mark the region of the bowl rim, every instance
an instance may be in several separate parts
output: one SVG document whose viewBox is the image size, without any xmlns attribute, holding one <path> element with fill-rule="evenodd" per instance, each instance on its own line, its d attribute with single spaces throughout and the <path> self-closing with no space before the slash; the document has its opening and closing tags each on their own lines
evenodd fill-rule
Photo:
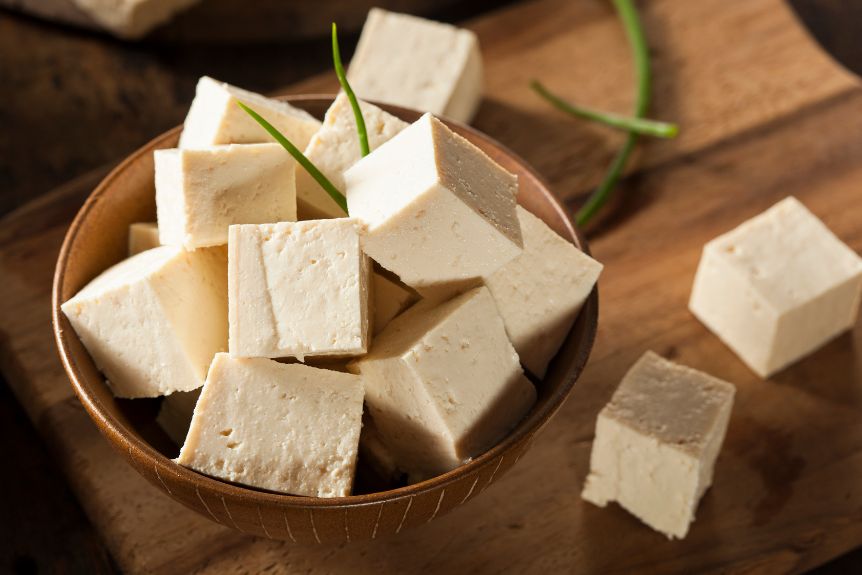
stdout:
<svg viewBox="0 0 862 575">
<path fill-rule="evenodd" d="M 60 295 L 72 246 L 88 215 L 117 178 L 142 157 L 177 135 L 183 128 L 179 125 L 153 138 L 125 158 L 104 177 L 89 195 L 67 230 L 57 259 L 52 288 L 52 328 L 61 362 L 75 392 L 88 414 L 111 445 L 134 461 L 136 454 L 153 468 L 164 489 L 171 494 L 162 474 L 168 474 L 178 481 L 237 499 L 277 506 L 305 509 L 362 507 L 419 495 L 455 483 L 467 475 L 480 472 L 494 460 L 524 440 L 529 440 L 544 427 L 562 406 L 585 367 L 594 345 L 598 321 L 598 283 L 593 289 L 583 306 L 576 324 L 582 319 L 586 323 L 582 340 L 576 349 L 576 357 L 559 386 L 547 399 L 540 409 L 530 414 L 508 435 L 485 452 L 452 470 L 420 482 L 384 491 L 328 498 L 293 495 L 263 490 L 217 479 L 184 467 L 159 452 L 110 413 L 90 387 L 67 343 L 69 331 L 62 323 L 67 319 L 62 315 Z M 550 190 L 549 185 L 526 161 L 507 147 L 472 127 L 451 120 L 440 118 L 446 123 L 499 150 L 516 162 L 527 175 L 534 180 L 538 189 L 564 223 L 567 231 L 585 254 L 590 254 L 587 242 L 569 212 Z M 293 104 L 331 102 L 336 96 L 331 93 L 274 96 Z M 421 113 L 407 108 L 371 101 L 376 105 L 397 116 L 405 112 L 411 115 Z M 503 456 L 496 466 L 501 466 Z"/>
</svg>

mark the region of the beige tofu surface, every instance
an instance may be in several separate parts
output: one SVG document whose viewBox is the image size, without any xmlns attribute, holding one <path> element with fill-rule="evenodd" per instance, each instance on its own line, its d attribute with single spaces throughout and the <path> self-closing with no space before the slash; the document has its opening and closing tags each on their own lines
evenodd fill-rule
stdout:
<svg viewBox="0 0 862 575">
<path fill-rule="evenodd" d="M 645 523 L 670 538 L 685 538 L 701 497 L 712 483 L 715 462 L 724 439 L 736 390 L 732 384 L 693 369 L 673 363 L 647 351 L 627 373 L 611 400 L 599 414 L 591 457 L 590 471 L 582 495 L 584 499 L 602 507 L 614 500 Z"/>
<path fill-rule="evenodd" d="M 862 258 L 840 240 L 797 199 L 788 197 L 735 229 L 709 242 L 704 248 L 693 286 L 689 307 L 693 314 L 739 356 L 755 373 L 765 378 L 809 354 L 856 323 L 862 290 Z"/>
<path fill-rule="evenodd" d="M 356 93 L 363 98 L 402 106 L 447 117 L 460 122 L 469 123 L 479 106 L 482 93 L 482 61 L 477 37 L 472 31 L 410 15 L 391 12 L 378 8 L 371 8 L 348 71 L 348 79 Z"/>
<path fill-rule="evenodd" d="M 525 250 L 513 260 L 485 279 L 485 283 L 494 298 L 511 340 L 524 366 L 537 377 L 544 377 L 549 362 L 555 355 L 577 317 L 579 311 L 595 285 L 603 266 L 552 230 L 540 219 L 519 205 L 517 209 Z"/>
<path fill-rule="evenodd" d="M 279 144 L 218 145 L 204 148 L 158 150 L 154 153 L 157 214 L 160 243 L 167 245 L 179 245 L 188 249 L 227 244 L 229 225 L 291 221 L 296 219 L 295 176 L 296 163 Z"/>
<path fill-rule="evenodd" d="M 370 340 L 369 301 L 370 264 L 362 249 L 363 225 L 356 219 L 336 219 L 230 226 L 229 257 L 229 292 L 230 354 L 235 357 L 295 357 L 301 360 L 313 356 L 355 356 L 366 352 Z"/>
<path fill-rule="evenodd" d="M 130 225 L 128 235 L 128 253 L 129 257 L 136 255 L 141 252 L 160 246 L 158 226 L 155 222 L 139 222 Z"/>
<path fill-rule="evenodd" d="M 364 247 L 366 253 L 382 266 L 395 274 L 406 284 L 420 291 L 449 282 L 458 282 L 491 274 L 521 253 L 523 242 L 516 212 L 517 177 L 502 168 L 480 150 L 430 115 L 426 114 L 345 172 L 346 192 L 350 213 L 368 226 Z"/>
<path fill-rule="evenodd" d="M 202 385 L 213 355 L 227 349 L 227 265 L 225 249 L 215 248 L 187 252 L 173 246 L 163 246 L 143 252 L 108 269 L 62 305 L 62 309 L 116 396 L 123 398 L 155 397 L 179 391 L 190 391 Z"/>
<path fill-rule="evenodd" d="M 304 149 L 322 123 L 306 112 L 285 102 L 270 98 L 203 76 L 198 80 L 195 97 L 185 120 L 179 143 L 179 148 L 194 148 L 217 145 L 232 144 L 275 143 L 273 137 L 250 116 L 237 105 L 242 102 L 259 114 L 300 149 Z"/>
<path fill-rule="evenodd" d="M 371 276 L 373 287 L 373 335 L 377 335 L 388 325 L 390 321 L 409 307 L 419 299 L 417 295 L 408 288 L 378 272 L 372 271 Z"/>
<path fill-rule="evenodd" d="M 305 155 L 338 190 L 345 190 L 343 172 L 362 158 L 352 107 L 343 91 L 337 97 L 328 110 L 321 128 L 315 133 L 305 150 Z M 345 217 L 345 213 L 306 170 L 300 168 L 297 172 L 296 181 L 298 209 L 300 219 L 311 219 Z M 360 100 L 360 107 L 365 124 L 370 149 L 374 150 L 405 128 L 409 124 L 371 104 Z"/>
<path fill-rule="evenodd" d="M 284 364 L 262 358 L 232 358 L 226 354 L 218 354 L 215 358 L 196 406 L 189 431 L 176 462 L 204 474 L 254 487 L 292 494 L 319 497 L 339 497 L 350 495 L 354 478 L 363 407 L 363 379 L 354 375 L 314 368 L 300 364 Z"/>
<path fill-rule="evenodd" d="M 502 320 L 487 288 L 481 287 L 470 291 L 442 305 L 432 306 L 418 304 L 392 321 L 375 340 L 369 353 L 353 362 L 349 367 L 363 375 L 366 387 L 366 402 L 381 439 L 390 450 L 398 467 L 408 473 L 413 481 L 433 476 L 455 468 L 470 458 L 479 455 L 505 436 L 524 416 L 536 400 L 536 390 L 523 374 L 516 353 L 506 336 Z"/>
</svg>

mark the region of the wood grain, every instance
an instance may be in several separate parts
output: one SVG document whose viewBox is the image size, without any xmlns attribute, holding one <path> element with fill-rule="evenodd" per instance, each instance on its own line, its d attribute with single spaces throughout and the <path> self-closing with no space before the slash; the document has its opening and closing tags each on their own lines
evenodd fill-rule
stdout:
<svg viewBox="0 0 862 575">
<path fill-rule="evenodd" d="M 53 261 L 66 224 L 86 193 L 87 181 L 8 219 L 0 235 L 0 324 L 3 370 L 36 425 L 60 454 L 72 486 L 121 567 L 130 572 L 282 573 L 397 572 L 681 572 L 726 571 L 781 573 L 807 570 L 862 543 L 862 359 L 862 326 L 769 381 L 761 381 L 688 313 L 685 306 L 702 243 L 792 193 L 798 197 L 852 248 L 862 252 L 862 164 L 862 87 L 817 48 L 778 0 L 739 2 L 658 0 L 642 5 L 658 80 L 654 117 L 680 120 L 683 132 L 677 141 L 648 144 L 623 188 L 627 200 L 591 244 L 594 255 L 607 265 L 601 281 L 602 315 L 594 356 L 572 397 L 519 463 L 487 491 L 477 485 L 470 504 L 425 526 L 382 540 L 336 547 L 303 546 L 251 538 L 222 527 L 171 503 L 116 457 L 76 403 L 55 359 L 48 323 L 48 292 Z M 475 22 L 487 61 L 488 93 L 476 125 L 529 159 L 559 193 L 575 204 L 598 178 L 618 136 L 556 115 L 528 92 L 524 81 L 536 75 L 563 94 L 581 102 L 623 111 L 630 105 L 630 69 L 622 33 L 606 3 L 542 0 L 512 7 Z M 738 384 L 737 402 L 712 489 L 705 496 L 688 539 L 668 543 L 615 506 L 600 510 L 579 500 L 596 416 L 626 369 L 647 348 Z M 314 79 L 290 91 L 332 87 L 329 79 Z"/>
</svg>

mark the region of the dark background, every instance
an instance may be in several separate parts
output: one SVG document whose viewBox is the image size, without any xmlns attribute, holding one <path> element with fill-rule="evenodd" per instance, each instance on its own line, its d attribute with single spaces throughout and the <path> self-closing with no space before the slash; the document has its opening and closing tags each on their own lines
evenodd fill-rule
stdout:
<svg viewBox="0 0 862 575">
<path fill-rule="evenodd" d="M 0 216 L 78 176 L 110 165 L 166 129 L 183 122 L 198 77 L 205 74 L 258 91 L 273 90 L 330 68 L 329 38 L 241 45 L 187 44 L 176 34 L 162 34 L 134 44 L 0 10 Z M 113 573 L 117 570 L 41 441 L 5 383 L 0 377 L 0 453 L 4 454 L 0 484 L 0 573 Z M 823 47 L 848 69 L 862 75 L 862 3 L 857 0 L 790 0 L 791 5 Z M 508 2 L 475 0 L 444 7 L 430 16 L 455 23 Z M 819 574 L 862 573 L 862 548 L 816 570 Z M 346 59 L 351 54 L 358 36 L 342 33 L 341 44 Z"/>
</svg>

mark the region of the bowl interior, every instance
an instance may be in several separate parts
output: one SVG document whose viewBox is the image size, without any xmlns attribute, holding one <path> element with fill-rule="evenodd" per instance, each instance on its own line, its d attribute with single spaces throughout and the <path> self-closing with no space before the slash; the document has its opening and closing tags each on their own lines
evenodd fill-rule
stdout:
<svg viewBox="0 0 862 575">
<path fill-rule="evenodd" d="M 346 498 L 320 499 L 268 493 L 207 478 L 172 463 L 179 449 L 154 422 L 161 399 L 116 400 L 58 306 L 105 269 L 126 257 L 128 227 L 132 222 L 155 221 L 155 204 L 153 150 L 175 147 L 181 128 L 176 128 L 155 139 L 127 159 L 102 182 L 87 201 L 70 228 L 57 265 L 53 301 L 56 337 L 63 361 L 77 394 L 101 430 L 115 446 L 128 455 L 135 467 L 166 466 L 178 477 L 238 496 L 309 505 L 339 505 L 377 501 L 431 488 L 455 480 L 536 432 L 560 406 L 586 362 L 594 339 L 598 310 L 597 291 L 593 292 L 542 381 L 535 381 L 539 399 L 526 418 L 497 446 L 463 466 L 439 477 L 409 486 L 385 484 L 360 462 L 355 495 Z M 471 128 L 449 123 L 452 128 L 481 148 L 496 161 L 519 177 L 519 203 L 540 217 L 561 235 L 586 249 L 566 212 L 537 175 L 519 158 L 496 142 Z M 332 100 L 332 96 L 300 96 L 285 98 L 321 119 Z M 420 117 L 417 112 L 392 106 L 380 105 L 408 122 Z"/>
</svg>

